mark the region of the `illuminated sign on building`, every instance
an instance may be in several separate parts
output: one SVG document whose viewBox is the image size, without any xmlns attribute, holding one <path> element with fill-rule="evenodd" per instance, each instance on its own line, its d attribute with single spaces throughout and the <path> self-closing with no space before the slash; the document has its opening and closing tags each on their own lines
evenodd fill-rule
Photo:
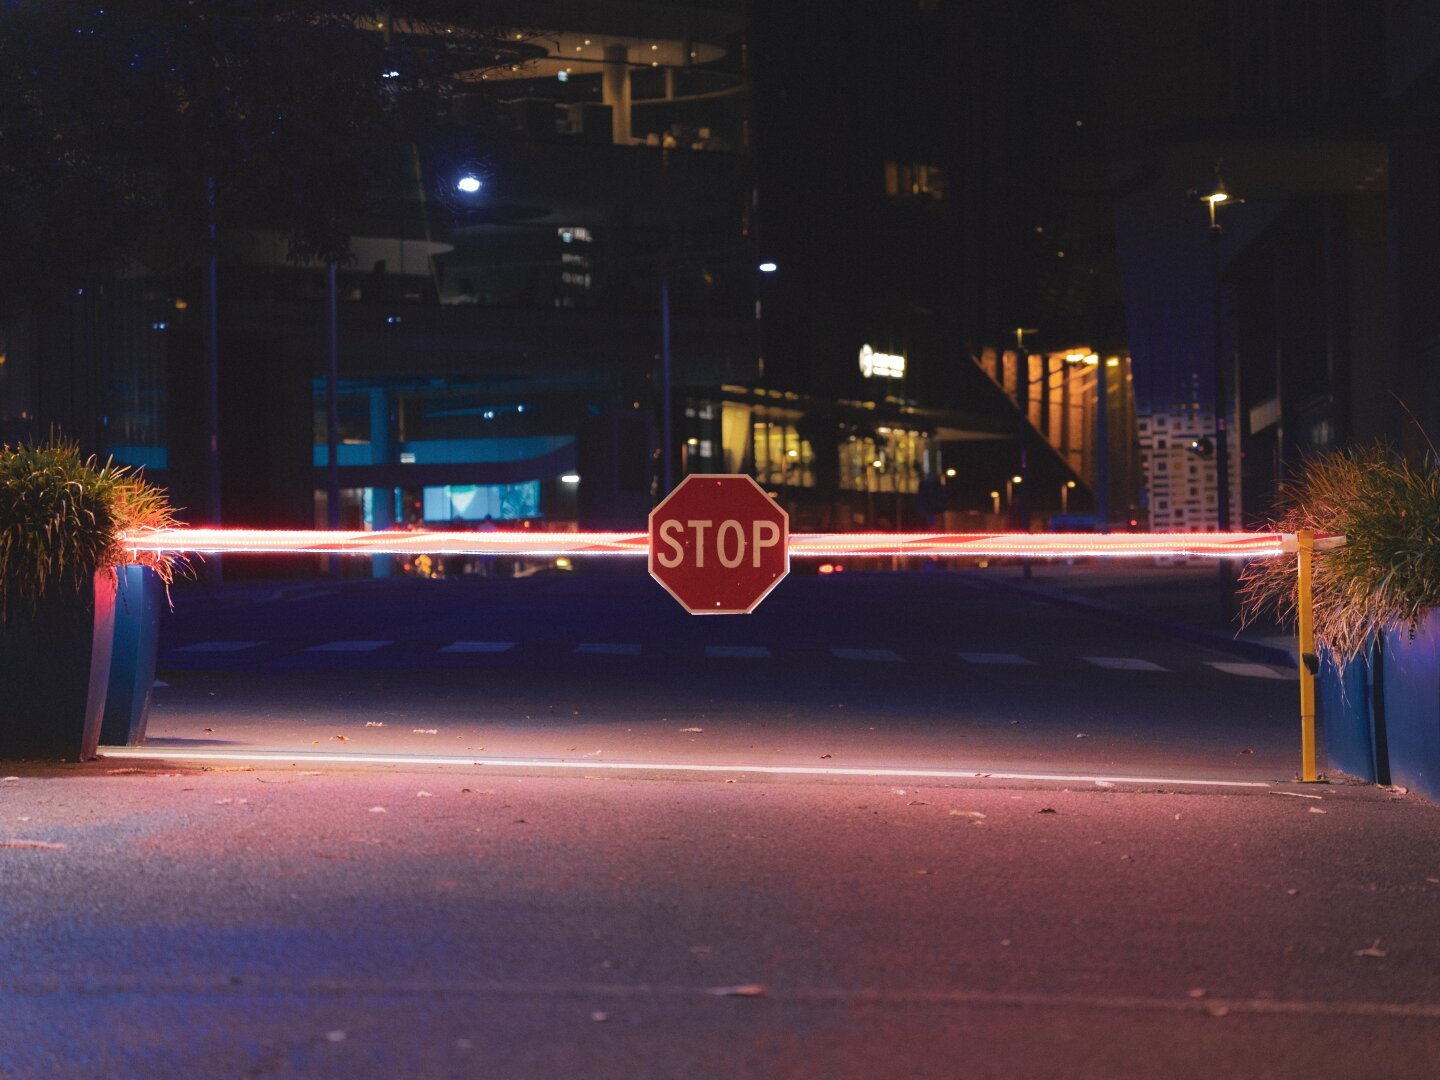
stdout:
<svg viewBox="0 0 1440 1080">
<path fill-rule="evenodd" d="M 859 363 L 861 372 L 864 377 L 903 378 L 905 370 L 905 356 L 875 352 L 868 343 L 861 347 L 859 354 Z"/>
</svg>

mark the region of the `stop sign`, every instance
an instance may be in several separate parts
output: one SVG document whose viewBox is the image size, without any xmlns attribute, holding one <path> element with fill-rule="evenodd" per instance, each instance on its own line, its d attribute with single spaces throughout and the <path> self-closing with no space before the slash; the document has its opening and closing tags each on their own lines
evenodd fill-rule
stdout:
<svg viewBox="0 0 1440 1080">
<path fill-rule="evenodd" d="M 788 514 L 748 475 L 694 474 L 685 478 L 649 515 L 649 573 L 691 614 L 749 614 L 788 572 Z"/>
</svg>

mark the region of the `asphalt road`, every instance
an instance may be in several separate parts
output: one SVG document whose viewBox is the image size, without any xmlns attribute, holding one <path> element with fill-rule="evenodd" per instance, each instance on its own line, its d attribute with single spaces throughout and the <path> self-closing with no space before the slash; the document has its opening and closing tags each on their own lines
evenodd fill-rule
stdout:
<svg viewBox="0 0 1440 1080">
<path fill-rule="evenodd" d="M 185 597 L 168 625 L 154 716 L 157 750 L 272 748 L 264 764 L 105 759 L 84 765 L 0 767 L 0 1077 L 1077 1077 L 1433 1077 L 1440 1042 L 1440 809 L 1407 794 L 1356 784 L 1294 785 L 1293 682 L 1214 667 L 1237 659 L 948 575 L 789 581 L 751 618 L 689 620 L 640 579 L 315 585 Z M 439 745 L 489 766 L 312 761 L 307 752 L 437 754 Z M 847 775 L 654 769 L 714 763 L 855 769 Z M 968 778 L 877 775 L 881 767 L 974 769 Z M 1007 766 L 1070 777 L 1046 782 L 1001 777 Z M 442 652 L 458 641 L 514 644 L 503 651 Z M 973 660 L 977 653 L 1013 654 L 1029 664 Z M 720 645 L 770 653 L 706 654 Z"/>
<path fill-rule="evenodd" d="M 643 575 L 492 580 L 317 583 L 179 603 L 165 630 L 150 742 L 159 747 L 479 756 L 499 758 L 1071 772 L 1264 781 L 1290 779 L 1298 768 L 1297 694 L 1294 672 L 1026 597 L 963 574 L 854 574 L 790 579 L 751 616 L 694 618 Z"/>
</svg>

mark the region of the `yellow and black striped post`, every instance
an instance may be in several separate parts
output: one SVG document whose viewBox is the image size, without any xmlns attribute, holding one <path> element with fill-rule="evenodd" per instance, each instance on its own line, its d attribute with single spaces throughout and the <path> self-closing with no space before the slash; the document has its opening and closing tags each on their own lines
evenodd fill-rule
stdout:
<svg viewBox="0 0 1440 1080">
<path fill-rule="evenodd" d="M 1315 650 L 1313 623 L 1312 568 L 1315 539 L 1314 532 L 1301 530 L 1297 534 L 1298 565 L 1297 606 L 1302 754 L 1301 782 L 1317 782 L 1319 778 L 1316 762 L 1315 697 L 1315 676 L 1318 662 Z"/>
</svg>

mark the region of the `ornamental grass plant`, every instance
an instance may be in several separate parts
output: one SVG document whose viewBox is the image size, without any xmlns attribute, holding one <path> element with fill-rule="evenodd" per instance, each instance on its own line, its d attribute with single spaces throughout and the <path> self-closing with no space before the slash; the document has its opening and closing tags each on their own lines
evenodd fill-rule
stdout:
<svg viewBox="0 0 1440 1080">
<path fill-rule="evenodd" d="M 1314 553 L 1312 585 L 1314 629 L 1317 648 L 1342 664 L 1365 654 L 1369 642 L 1381 631 L 1404 627 L 1412 634 L 1426 610 L 1440 605 L 1440 469 L 1431 461 L 1414 467 L 1385 445 L 1337 451 L 1306 460 L 1295 477 L 1286 484 L 1272 528 L 1287 534 L 1304 530 L 1346 537 L 1343 546 Z M 1249 564 L 1240 574 L 1242 617 L 1247 623 L 1264 613 L 1272 613 L 1283 622 L 1293 624 L 1297 597 L 1296 556 L 1287 555 Z"/>
<path fill-rule="evenodd" d="M 168 528 L 178 524 L 164 492 L 127 467 L 82 457 L 75 444 L 52 438 L 42 445 L 0 446 L 0 624 L 34 616 L 44 603 L 77 597 L 97 572 L 133 562 L 152 568 L 168 587 L 177 569 L 185 568 L 183 557 L 172 553 L 130 552 L 122 548 L 121 537 L 127 531 Z"/>
</svg>

